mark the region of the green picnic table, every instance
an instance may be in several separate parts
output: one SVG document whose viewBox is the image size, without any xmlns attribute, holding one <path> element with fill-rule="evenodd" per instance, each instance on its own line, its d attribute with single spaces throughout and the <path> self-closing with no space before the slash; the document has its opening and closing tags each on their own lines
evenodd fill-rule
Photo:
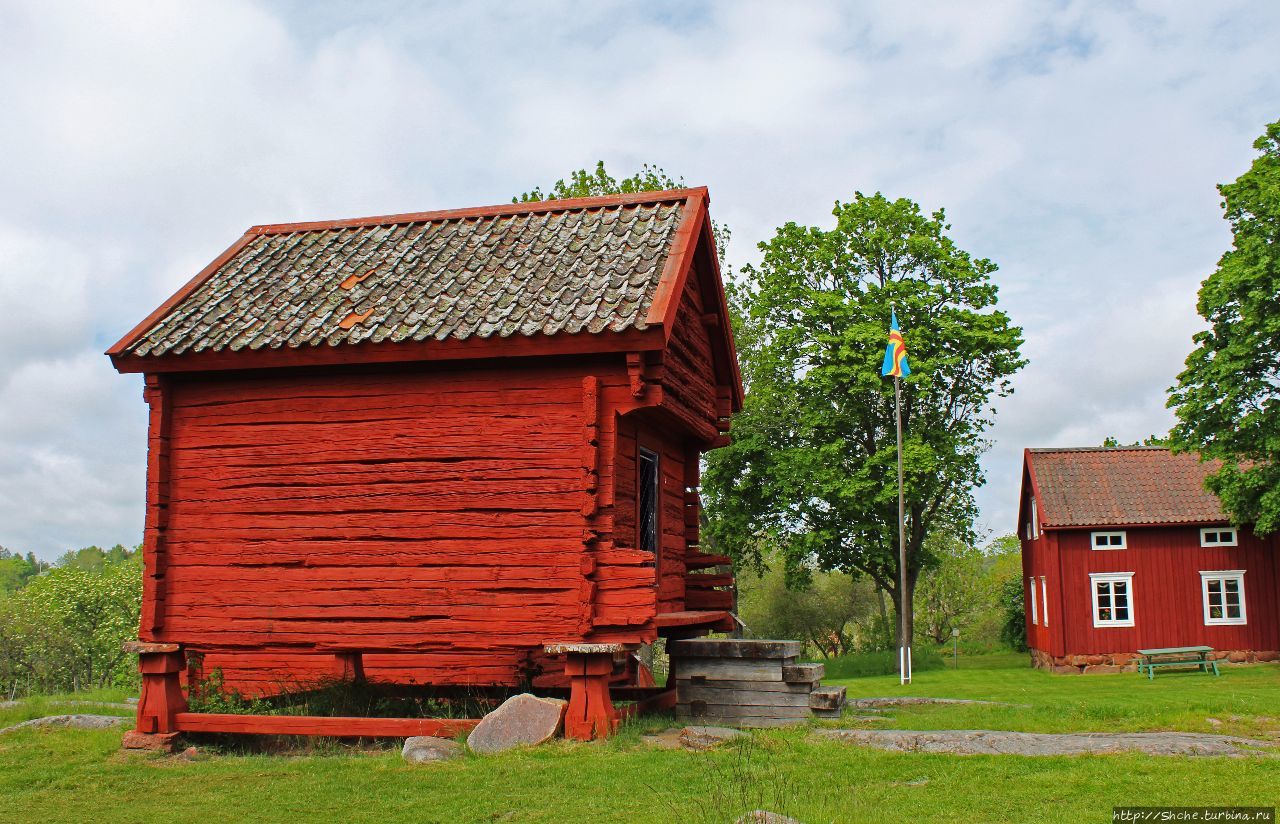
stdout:
<svg viewBox="0 0 1280 824">
<path fill-rule="evenodd" d="M 1210 658 L 1213 648 L 1208 646 L 1190 646 L 1184 647 L 1136 650 L 1140 656 L 1138 667 L 1140 673 L 1145 671 L 1149 679 L 1153 681 L 1155 667 L 1178 666 L 1195 666 L 1207 674 L 1211 669 L 1215 677 L 1219 675 L 1216 661 Z"/>
</svg>

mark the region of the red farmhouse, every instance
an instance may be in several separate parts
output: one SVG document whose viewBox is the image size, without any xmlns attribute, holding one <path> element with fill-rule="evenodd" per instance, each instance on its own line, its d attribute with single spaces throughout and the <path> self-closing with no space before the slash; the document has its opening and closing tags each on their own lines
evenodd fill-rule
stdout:
<svg viewBox="0 0 1280 824">
<path fill-rule="evenodd" d="M 1277 542 L 1232 526 L 1202 482 L 1214 465 L 1200 463 L 1198 457 L 1155 447 L 1130 448 L 1030 449 L 1025 451 L 1019 527 L 1022 549 L 1028 642 L 1035 666 L 1065 668 L 1131 666 L 1135 650 L 1205 645 L 1232 661 L 1275 660 L 1280 649 L 1280 613 L 1277 596 Z"/>
<path fill-rule="evenodd" d="M 664 636 L 688 637 L 728 626 L 732 578 L 709 571 L 727 560 L 698 552 L 698 469 L 700 453 L 721 444 L 743 396 L 703 188 L 325 222 L 255 226 L 107 352 L 120 372 L 143 373 L 150 412 L 144 603 L 139 638 L 155 651 L 175 644 L 244 692 L 266 692 L 282 681 L 360 670 L 376 679 L 437 685 L 513 685 L 563 672 L 564 660 L 544 645 L 637 645 Z"/>
</svg>

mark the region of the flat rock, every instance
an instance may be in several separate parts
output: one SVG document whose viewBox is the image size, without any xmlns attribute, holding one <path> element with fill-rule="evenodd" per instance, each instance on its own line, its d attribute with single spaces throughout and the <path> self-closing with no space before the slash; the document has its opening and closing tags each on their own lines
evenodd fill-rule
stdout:
<svg viewBox="0 0 1280 824">
<path fill-rule="evenodd" d="M 526 693 L 511 697 L 484 717 L 468 736 L 467 744 L 473 751 L 486 754 L 501 752 L 520 746 L 541 744 L 554 737 L 561 726 L 567 702 L 557 699 L 543 698 Z"/>
<path fill-rule="evenodd" d="M 708 726 L 686 726 L 680 731 L 679 740 L 681 747 L 690 750 L 707 750 L 746 735 L 742 731 L 726 727 Z"/>
<path fill-rule="evenodd" d="M 127 751 L 148 751 L 172 753 L 177 749 L 180 732 L 150 734 L 129 730 L 123 735 L 122 746 Z"/>
<path fill-rule="evenodd" d="M 1033 756 L 1104 754 L 1135 751 L 1153 755 L 1244 756 L 1275 756 L 1270 753 L 1253 751 L 1245 748 L 1269 746 L 1267 742 L 1222 735 L 1170 732 L 1132 733 L 1080 733 L 1058 734 L 979 730 L 924 731 L 902 730 L 837 730 L 823 729 L 813 732 L 818 736 L 889 751 L 964 754 L 1003 754 Z"/>
<path fill-rule="evenodd" d="M 898 697 L 877 697 L 851 698 L 847 700 L 847 706 L 858 709 L 868 709 L 901 706 L 936 704 L 965 704 L 999 706 L 1028 706 L 1009 704 L 1004 702 L 970 699 L 938 698 L 915 696 L 900 696 Z"/>
<path fill-rule="evenodd" d="M 803 824 L 797 820 L 781 814 L 763 810 L 756 810 L 745 814 L 736 820 L 733 824 Z"/>
<path fill-rule="evenodd" d="M 79 729 L 104 729 L 132 722 L 133 719 L 123 717 L 86 714 L 70 714 L 49 716 L 33 719 L 0 729 L 0 734 L 6 733 L 26 728 L 41 727 L 63 727 Z"/>
<path fill-rule="evenodd" d="M 402 749 L 402 757 L 407 763 L 416 764 L 438 762 L 460 757 L 463 753 L 461 745 L 452 740 L 433 736 L 415 736 L 407 738 Z"/>
<path fill-rule="evenodd" d="M 645 744 L 649 746 L 661 749 L 679 749 L 681 745 L 680 740 L 680 729 L 676 728 L 670 728 L 657 734 L 645 735 L 641 736 L 641 741 Z"/>
</svg>

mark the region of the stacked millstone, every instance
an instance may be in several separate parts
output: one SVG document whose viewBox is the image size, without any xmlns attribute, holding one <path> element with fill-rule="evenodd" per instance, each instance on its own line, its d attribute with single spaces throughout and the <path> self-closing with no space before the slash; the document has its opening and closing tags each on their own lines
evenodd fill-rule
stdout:
<svg viewBox="0 0 1280 824">
<path fill-rule="evenodd" d="M 821 663 L 796 663 L 802 647 L 799 641 L 728 639 L 692 639 L 673 642 L 667 647 L 677 690 L 677 718 L 707 724 L 741 727 L 763 727 L 796 724 L 812 717 L 840 717 L 845 701 L 845 687 L 821 687 L 824 668 Z"/>
</svg>

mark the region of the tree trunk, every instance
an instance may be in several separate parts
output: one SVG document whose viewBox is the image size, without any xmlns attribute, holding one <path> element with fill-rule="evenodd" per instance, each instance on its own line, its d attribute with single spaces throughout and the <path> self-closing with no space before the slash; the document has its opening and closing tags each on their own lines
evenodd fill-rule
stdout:
<svg viewBox="0 0 1280 824">
<path fill-rule="evenodd" d="M 881 640 L 887 642 L 896 634 L 890 630 L 891 626 L 889 622 L 887 607 L 884 588 L 877 585 L 876 590 L 882 630 L 884 634 Z"/>
</svg>

